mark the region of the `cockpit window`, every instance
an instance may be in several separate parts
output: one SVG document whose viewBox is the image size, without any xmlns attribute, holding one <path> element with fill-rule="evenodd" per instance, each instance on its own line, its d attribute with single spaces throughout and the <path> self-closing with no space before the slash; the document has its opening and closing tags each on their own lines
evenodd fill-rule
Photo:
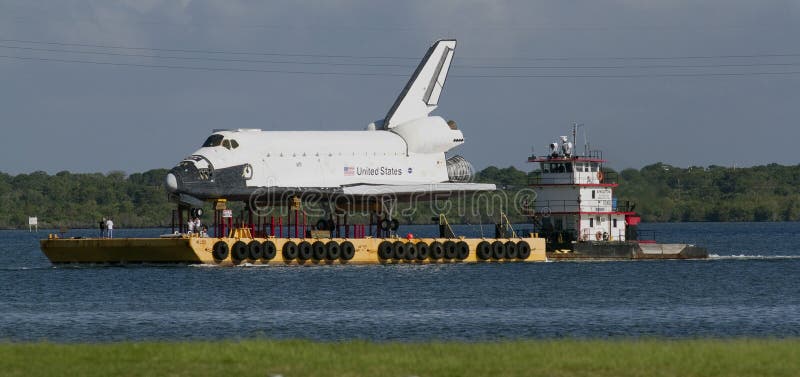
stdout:
<svg viewBox="0 0 800 377">
<path fill-rule="evenodd" d="M 236 149 L 239 145 L 237 141 L 232 139 L 230 143 L 232 148 Z"/>
<path fill-rule="evenodd" d="M 221 145 L 223 140 L 223 136 L 218 134 L 211 134 L 213 135 L 209 136 L 202 146 L 203 147 L 214 147 L 219 146 Z"/>
<path fill-rule="evenodd" d="M 231 149 L 231 145 L 230 140 L 226 139 L 222 141 L 222 146 L 228 149 Z"/>
</svg>

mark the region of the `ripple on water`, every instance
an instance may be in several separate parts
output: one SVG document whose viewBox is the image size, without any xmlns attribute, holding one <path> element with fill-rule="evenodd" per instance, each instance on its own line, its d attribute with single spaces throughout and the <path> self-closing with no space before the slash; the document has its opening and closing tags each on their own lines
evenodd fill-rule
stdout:
<svg viewBox="0 0 800 377">
<path fill-rule="evenodd" d="M 7 289 L 0 290 L 0 337 L 11 340 L 104 341 L 139 339 L 207 339 L 264 337 L 277 338 L 402 340 L 455 339 L 469 340 L 568 337 L 662 337 L 800 336 L 800 289 L 795 279 L 800 268 L 800 255 L 790 234 L 794 223 L 746 224 L 651 224 L 666 242 L 688 242 L 709 246 L 713 257 L 706 261 L 608 261 L 600 263 L 568 263 L 326 266 L 246 265 L 227 269 L 212 265 L 51 265 L 38 249 L 37 236 L 24 232 L 0 232 L 0 281 Z M 127 236 L 159 235 L 163 230 L 123 230 Z M 411 230 L 418 235 L 436 229 L 418 228 Z"/>
</svg>

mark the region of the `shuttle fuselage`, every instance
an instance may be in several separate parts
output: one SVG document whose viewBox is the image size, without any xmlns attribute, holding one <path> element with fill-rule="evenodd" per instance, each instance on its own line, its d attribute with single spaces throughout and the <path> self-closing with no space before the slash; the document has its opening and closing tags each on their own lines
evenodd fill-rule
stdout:
<svg viewBox="0 0 800 377">
<path fill-rule="evenodd" d="M 406 194 L 420 192 L 479 190 L 492 190 L 495 186 L 466 183 L 465 174 L 454 177 L 452 162 L 447 160 L 446 153 L 464 142 L 463 133 L 441 117 L 428 115 L 436 107 L 455 48 L 455 40 L 437 41 L 430 49 L 385 118 L 368 126 L 365 131 L 264 131 L 256 129 L 219 130 L 214 132 L 201 147 L 171 170 L 166 179 L 166 188 L 180 200 L 181 196 L 196 199 L 245 199 L 257 189 L 262 188 L 298 193 L 313 191 L 357 195 L 368 195 L 372 192 Z M 460 166 L 460 171 L 471 171 L 471 167 Z M 467 162 L 459 158 L 461 165 Z"/>
</svg>

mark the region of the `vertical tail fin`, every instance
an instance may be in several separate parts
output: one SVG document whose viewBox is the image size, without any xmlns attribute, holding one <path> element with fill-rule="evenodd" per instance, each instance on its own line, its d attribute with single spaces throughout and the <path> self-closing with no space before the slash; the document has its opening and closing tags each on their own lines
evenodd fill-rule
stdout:
<svg viewBox="0 0 800 377">
<path fill-rule="evenodd" d="M 384 119 L 383 126 L 387 130 L 411 120 L 425 117 L 436 108 L 440 97 L 454 53 L 456 45 L 456 40 L 439 40 L 432 45 Z"/>
</svg>

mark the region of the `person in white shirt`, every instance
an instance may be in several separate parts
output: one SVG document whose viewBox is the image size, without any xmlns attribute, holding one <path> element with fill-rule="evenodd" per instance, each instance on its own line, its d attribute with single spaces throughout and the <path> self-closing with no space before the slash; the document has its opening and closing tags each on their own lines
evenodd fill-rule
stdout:
<svg viewBox="0 0 800 377">
<path fill-rule="evenodd" d="M 113 222 L 111 218 L 108 218 L 107 222 L 106 220 L 107 233 L 107 237 L 109 238 L 113 238 L 112 234 L 113 228 Z"/>
<path fill-rule="evenodd" d="M 189 220 L 187 226 L 188 224 L 188 229 L 187 233 L 190 237 L 194 232 L 195 227 L 195 223 L 193 220 Z"/>
<path fill-rule="evenodd" d="M 202 237 L 203 236 L 202 231 L 202 225 L 200 220 L 197 216 L 194 220 L 194 226 L 195 230 L 198 234 L 198 235 Z"/>
</svg>

